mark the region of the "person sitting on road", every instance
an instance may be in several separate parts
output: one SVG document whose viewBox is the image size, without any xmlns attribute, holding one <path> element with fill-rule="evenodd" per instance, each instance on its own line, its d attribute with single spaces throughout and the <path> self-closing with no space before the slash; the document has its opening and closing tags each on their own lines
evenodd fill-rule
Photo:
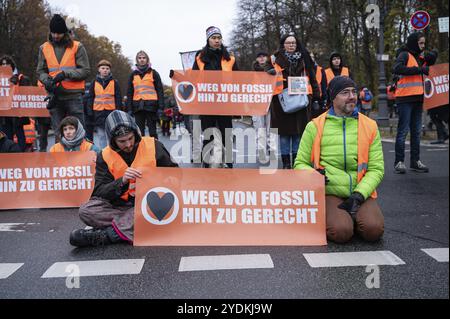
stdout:
<svg viewBox="0 0 450 319">
<path fill-rule="evenodd" d="M 90 151 L 100 152 L 99 148 L 92 143 L 87 140 L 85 136 L 86 134 L 84 129 L 80 121 L 76 117 L 72 116 L 68 116 L 61 121 L 59 128 L 60 142 L 52 146 L 50 150 L 51 153 L 59 152 Z"/>
<path fill-rule="evenodd" d="M 81 229 L 73 231 L 70 236 L 70 243 L 74 246 L 82 247 L 103 245 L 124 242 L 132 242 L 134 237 L 134 219 L 135 189 L 136 179 L 142 177 L 141 170 L 136 168 L 155 167 L 177 167 L 162 143 L 152 137 L 142 137 L 140 130 L 131 116 L 124 112 L 115 110 L 107 118 L 105 127 L 109 145 L 98 154 L 96 164 L 95 185 L 91 199 L 80 207 L 79 214 L 82 221 L 93 228 L 89 230 Z"/>
<path fill-rule="evenodd" d="M 18 144 L 14 143 L 12 140 L 8 139 L 8 138 L 4 132 L 0 131 L 0 153 L 19 153 L 22 151 L 21 150 Z"/>
<path fill-rule="evenodd" d="M 294 167 L 296 169 L 315 169 L 325 176 L 326 190 L 326 223 L 327 239 L 339 243 L 346 243 L 352 238 L 355 230 L 365 241 L 378 241 L 384 233 L 384 218 L 376 200 L 377 196 L 376 189 L 384 177 L 384 160 L 380 135 L 376 122 L 359 112 L 356 106 L 358 93 L 355 83 L 349 77 L 337 76 L 329 84 L 329 95 L 332 102 L 330 110 L 309 123 L 301 140 L 300 146 Z"/>
</svg>

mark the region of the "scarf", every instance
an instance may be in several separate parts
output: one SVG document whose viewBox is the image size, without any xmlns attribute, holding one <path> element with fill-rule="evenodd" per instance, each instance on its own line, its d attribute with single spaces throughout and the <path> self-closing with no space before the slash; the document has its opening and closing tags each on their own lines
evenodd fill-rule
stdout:
<svg viewBox="0 0 450 319">
<path fill-rule="evenodd" d="M 284 53 L 290 64 L 295 65 L 299 62 L 298 61 L 302 58 L 302 56 L 301 52 L 297 51 L 293 53 L 289 53 L 286 51 L 284 51 Z"/>
<path fill-rule="evenodd" d="M 61 139 L 61 143 L 65 148 L 72 149 L 79 147 L 85 138 L 86 133 L 85 130 L 79 120 L 78 122 L 78 127 L 75 136 L 72 140 L 68 140 L 62 135 Z"/>
</svg>

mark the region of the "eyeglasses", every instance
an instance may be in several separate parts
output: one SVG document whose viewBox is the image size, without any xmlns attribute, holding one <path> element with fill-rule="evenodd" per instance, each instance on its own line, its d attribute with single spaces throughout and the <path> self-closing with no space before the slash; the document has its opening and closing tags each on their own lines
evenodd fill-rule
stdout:
<svg viewBox="0 0 450 319">
<path fill-rule="evenodd" d="M 355 89 L 351 90 L 345 90 L 341 91 L 338 95 L 340 95 L 344 97 L 350 97 L 350 94 L 352 94 L 352 96 L 356 96 L 357 94 L 357 90 Z"/>
</svg>

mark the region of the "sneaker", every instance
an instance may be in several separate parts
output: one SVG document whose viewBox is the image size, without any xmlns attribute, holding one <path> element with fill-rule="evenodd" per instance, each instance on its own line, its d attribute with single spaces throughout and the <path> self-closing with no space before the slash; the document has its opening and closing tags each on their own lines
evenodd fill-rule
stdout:
<svg viewBox="0 0 450 319">
<path fill-rule="evenodd" d="M 70 244 L 77 247 L 100 246 L 104 245 L 113 244 L 109 237 L 105 229 L 80 229 L 78 230 L 74 230 L 70 235 Z"/>
<path fill-rule="evenodd" d="M 429 171 L 428 167 L 423 164 L 419 159 L 418 161 L 412 162 L 411 165 L 410 169 L 414 171 L 424 173 L 428 173 Z"/>
<path fill-rule="evenodd" d="M 395 168 L 395 173 L 400 174 L 405 174 L 407 169 L 406 168 L 405 164 L 403 164 L 405 163 L 401 161 L 397 163 L 394 168 Z"/>
</svg>

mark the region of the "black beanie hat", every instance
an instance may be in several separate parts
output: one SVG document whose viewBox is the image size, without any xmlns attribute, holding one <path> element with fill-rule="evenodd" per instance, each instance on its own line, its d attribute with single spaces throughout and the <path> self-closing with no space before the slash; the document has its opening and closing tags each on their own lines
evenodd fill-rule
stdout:
<svg viewBox="0 0 450 319">
<path fill-rule="evenodd" d="M 406 45 L 408 49 L 414 53 L 418 54 L 422 52 L 421 51 L 419 47 L 418 42 L 421 37 L 424 37 L 424 34 L 420 32 L 414 32 L 408 36 Z"/>
<path fill-rule="evenodd" d="M 52 18 L 50 22 L 50 32 L 53 33 L 64 34 L 68 32 L 68 29 L 65 21 L 59 14 L 55 14 Z"/>
<path fill-rule="evenodd" d="M 346 76 L 337 76 L 333 78 L 333 80 L 329 83 L 329 87 L 328 89 L 330 100 L 333 101 L 340 92 L 349 87 L 353 87 L 356 89 L 357 87 L 355 82 L 350 78 Z"/>
</svg>

